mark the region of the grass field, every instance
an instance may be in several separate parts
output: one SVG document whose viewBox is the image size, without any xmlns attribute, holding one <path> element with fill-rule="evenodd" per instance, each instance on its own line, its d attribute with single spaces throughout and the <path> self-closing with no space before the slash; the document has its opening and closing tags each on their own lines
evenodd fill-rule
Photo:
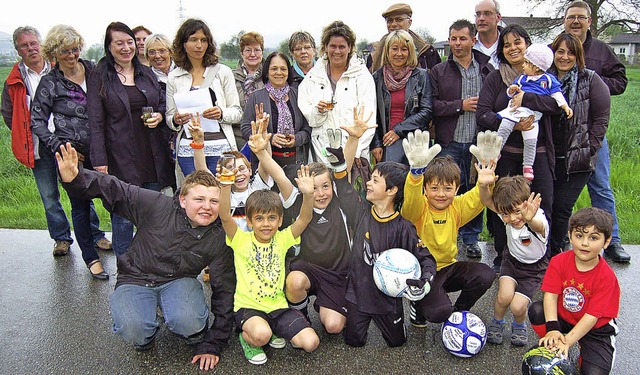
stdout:
<svg viewBox="0 0 640 375">
<path fill-rule="evenodd" d="M 637 121 L 640 117 L 640 69 L 629 69 L 627 73 L 629 78 L 629 85 L 623 95 L 612 98 L 611 122 L 607 135 L 611 152 L 611 181 L 616 199 L 621 236 L 623 243 L 640 244 L 640 185 L 636 179 L 640 180 L 640 126 Z M 10 132 L 0 119 L 0 194 L 3 198 L 0 202 L 0 228 L 13 228 L 46 229 L 46 222 L 42 204 L 30 170 L 18 163 L 12 155 L 10 144 Z M 102 229 L 110 230 L 109 214 L 102 206 L 99 200 L 96 200 L 96 207 L 100 215 Z M 575 209 L 591 205 L 585 188 L 577 204 Z M 63 205 L 70 219 L 70 207 L 66 193 L 61 189 Z M 0 68 L 0 82 L 4 81 L 11 68 Z"/>
</svg>

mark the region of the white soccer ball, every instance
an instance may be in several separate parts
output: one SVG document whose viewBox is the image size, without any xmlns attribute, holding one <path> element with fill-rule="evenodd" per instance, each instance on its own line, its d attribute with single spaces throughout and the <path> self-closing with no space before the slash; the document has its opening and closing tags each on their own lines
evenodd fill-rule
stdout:
<svg viewBox="0 0 640 375">
<path fill-rule="evenodd" d="M 442 339 L 445 347 L 450 353 L 463 358 L 469 358 L 479 353 L 486 343 L 486 327 L 482 320 L 474 314 L 467 311 L 462 311 L 458 312 L 454 312 L 442 326 Z"/>
<path fill-rule="evenodd" d="M 373 267 L 373 275 L 374 281 L 379 290 L 385 294 L 392 297 L 402 297 L 403 293 L 407 289 L 406 279 L 419 279 L 421 275 L 421 268 L 419 262 L 413 254 L 406 250 L 398 248 L 393 248 L 380 253 Z"/>
</svg>

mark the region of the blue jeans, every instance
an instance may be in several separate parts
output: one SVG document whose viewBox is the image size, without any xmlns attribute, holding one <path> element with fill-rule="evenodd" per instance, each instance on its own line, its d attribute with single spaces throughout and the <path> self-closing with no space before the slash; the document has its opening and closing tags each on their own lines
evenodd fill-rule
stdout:
<svg viewBox="0 0 640 375">
<path fill-rule="evenodd" d="M 607 137 L 605 137 L 602 143 L 602 147 L 598 150 L 596 160 L 595 169 L 587 185 L 591 201 L 592 206 L 598 208 L 602 209 L 610 213 L 613 218 L 613 222 L 612 243 L 620 243 L 618 220 L 616 210 L 616 206 L 614 196 L 610 184 L 610 157 Z"/>
<path fill-rule="evenodd" d="M 178 156 L 177 160 L 180 167 L 185 177 L 189 174 L 195 171 L 195 165 L 193 157 L 182 157 Z M 215 174 L 216 173 L 217 165 L 220 156 L 206 156 L 205 158 L 207 166 L 210 171 Z"/>
<path fill-rule="evenodd" d="M 460 143 L 452 141 L 447 147 L 444 147 L 438 156 L 451 156 L 458 165 L 461 171 L 460 182 L 460 186 L 458 194 L 463 194 L 476 186 L 469 183 L 472 156 L 468 149 L 472 143 Z M 469 222 L 460 228 L 459 232 L 464 244 L 468 245 L 477 243 L 479 240 L 479 235 L 482 231 L 483 219 L 483 215 L 479 214 Z"/>
<path fill-rule="evenodd" d="M 157 317 L 157 306 L 161 308 L 165 323 L 172 332 L 185 337 L 189 337 L 202 331 L 207 326 L 209 310 L 205 300 L 202 284 L 196 278 L 182 278 L 157 286 L 143 286 L 127 284 L 121 285 L 116 288 L 110 299 L 110 305 L 112 313 L 113 331 L 127 342 L 139 346 L 145 345 L 152 341 L 159 329 L 159 323 Z"/>
<path fill-rule="evenodd" d="M 115 213 L 111 213 L 112 233 L 112 244 L 113 250 L 116 256 L 119 257 L 127 252 L 132 242 L 134 230 L 134 225 L 127 219 Z M 163 188 L 159 183 L 142 183 L 142 188 L 159 191 Z"/>
<path fill-rule="evenodd" d="M 60 194 L 58 186 L 58 178 L 56 161 L 53 153 L 40 143 L 39 151 L 40 159 L 36 160 L 32 172 L 44 206 L 48 229 L 51 238 L 56 241 L 66 241 L 73 243 L 71 235 L 69 223 L 60 201 Z M 104 237 L 104 232 L 99 229 L 99 220 L 92 201 L 90 204 L 90 219 L 92 239 L 93 243 Z"/>
</svg>

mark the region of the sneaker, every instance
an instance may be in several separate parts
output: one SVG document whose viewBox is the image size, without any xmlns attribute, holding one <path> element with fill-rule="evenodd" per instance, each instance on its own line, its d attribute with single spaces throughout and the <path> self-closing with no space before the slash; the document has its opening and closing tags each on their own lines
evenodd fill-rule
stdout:
<svg viewBox="0 0 640 375">
<path fill-rule="evenodd" d="M 285 347 L 286 345 L 286 340 L 282 338 L 275 335 L 272 335 L 271 340 L 270 338 L 269 346 L 276 349 L 280 349 Z"/>
<path fill-rule="evenodd" d="M 478 244 L 477 243 L 474 243 L 466 245 L 466 256 L 469 258 L 481 258 L 482 254 L 481 250 Z"/>
<path fill-rule="evenodd" d="M 261 347 L 254 347 L 247 343 L 243 338 L 241 332 L 239 336 L 240 341 L 245 357 L 251 364 L 256 365 L 261 365 L 266 363 L 267 359 L 266 355 Z"/>
<path fill-rule="evenodd" d="M 53 250 L 53 255 L 56 256 L 63 256 L 68 254 L 70 248 L 71 242 L 63 240 L 56 240 L 55 243 Z"/>
<path fill-rule="evenodd" d="M 494 344 L 502 344 L 503 340 L 503 333 L 505 324 L 504 322 L 500 323 L 494 318 L 492 318 L 492 322 L 489 325 L 487 332 L 487 342 Z"/>
<path fill-rule="evenodd" d="M 631 257 L 624 249 L 620 243 L 616 242 L 610 244 L 604 251 L 604 255 L 612 260 L 617 263 L 627 263 L 631 261 Z"/>
<path fill-rule="evenodd" d="M 520 346 L 518 347 L 526 346 L 528 343 L 528 332 L 526 326 L 527 325 L 522 326 L 518 326 L 514 325 L 512 327 L 511 344 L 514 346 Z"/>
<path fill-rule="evenodd" d="M 532 166 L 523 166 L 523 175 L 527 180 L 532 181 L 534 178 L 534 174 Z"/>
<path fill-rule="evenodd" d="M 95 247 L 101 250 L 106 251 L 112 250 L 112 244 L 107 238 L 103 237 L 96 241 L 95 243 Z"/>
<path fill-rule="evenodd" d="M 427 326 L 427 322 L 423 315 L 422 314 L 416 307 L 416 303 L 412 301 L 410 303 L 410 322 L 414 327 L 423 328 Z"/>
</svg>

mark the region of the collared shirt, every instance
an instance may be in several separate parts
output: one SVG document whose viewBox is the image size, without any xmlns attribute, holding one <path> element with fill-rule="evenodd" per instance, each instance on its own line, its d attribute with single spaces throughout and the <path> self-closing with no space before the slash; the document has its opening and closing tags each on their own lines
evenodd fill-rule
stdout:
<svg viewBox="0 0 640 375">
<path fill-rule="evenodd" d="M 45 60 L 44 66 L 41 72 L 37 72 L 28 67 L 23 61 L 20 63 L 23 67 L 26 74 L 26 78 L 25 83 L 29 97 L 29 100 L 27 101 L 29 108 L 33 99 L 34 94 L 38 86 L 41 79 L 44 75 L 48 74 L 51 69 L 51 66 L 49 62 Z"/>
<path fill-rule="evenodd" d="M 482 78 L 480 74 L 480 68 L 478 62 L 474 59 L 472 59 L 471 63 L 466 70 L 454 57 L 454 60 L 461 74 L 462 83 L 461 88 L 461 96 L 462 100 L 473 97 L 478 96 L 482 85 Z M 476 131 L 476 119 L 475 112 L 471 112 L 463 111 L 461 115 L 459 116 L 454 134 L 453 141 L 460 143 L 471 143 L 475 137 Z"/>
<path fill-rule="evenodd" d="M 487 48 L 480 40 L 479 34 L 476 34 L 476 42 L 473 49 L 477 50 L 490 57 L 490 62 L 496 70 L 499 65 L 499 60 L 497 54 L 497 48 L 498 40 L 491 46 Z"/>
</svg>

